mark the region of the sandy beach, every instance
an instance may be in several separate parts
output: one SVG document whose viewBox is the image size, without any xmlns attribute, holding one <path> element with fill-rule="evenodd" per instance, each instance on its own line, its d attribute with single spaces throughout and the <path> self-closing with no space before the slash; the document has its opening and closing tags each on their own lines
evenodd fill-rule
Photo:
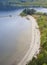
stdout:
<svg viewBox="0 0 47 65">
<path fill-rule="evenodd" d="M 32 16 L 29 15 L 24 18 L 28 19 L 28 21 L 32 23 L 32 29 L 31 27 L 32 31 L 32 36 L 31 43 L 30 47 L 28 51 L 24 57 L 18 65 L 26 65 L 31 59 L 32 61 L 32 58 L 36 56 L 38 54 L 39 54 L 40 49 L 39 51 L 40 45 L 40 32 L 39 27 L 36 21 Z"/>
</svg>

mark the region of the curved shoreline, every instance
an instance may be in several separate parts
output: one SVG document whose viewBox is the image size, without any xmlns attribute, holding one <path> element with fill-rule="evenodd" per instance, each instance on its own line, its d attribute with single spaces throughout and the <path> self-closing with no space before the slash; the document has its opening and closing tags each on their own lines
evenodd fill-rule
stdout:
<svg viewBox="0 0 47 65">
<path fill-rule="evenodd" d="M 24 18 L 28 18 L 29 20 L 32 24 L 32 39 L 30 47 L 28 51 L 24 57 L 18 65 L 26 65 L 28 61 L 29 62 L 31 59 L 32 61 L 32 58 L 38 54 L 40 50 L 39 51 L 40 45 L 40 34 L 39 27 L 36 21 L 32 16 L 28 15 L 28 16 Z"/>
</svg>

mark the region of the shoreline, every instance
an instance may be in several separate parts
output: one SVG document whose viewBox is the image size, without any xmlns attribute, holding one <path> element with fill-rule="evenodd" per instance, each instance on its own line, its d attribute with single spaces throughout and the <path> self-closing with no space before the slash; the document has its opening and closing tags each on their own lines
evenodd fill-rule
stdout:
<svg viewBox="0 0 47 65">
<path fill-rule="evenodd" d="M 40 34 L 39 27 L 36 21 L 32 16 L 28 15 L 29 16 L 25 17 L 27 20 L 27 17 L 32 24 L 32 39 L 30 47 L 28 51 L 24 57 L 18 65 L 26 65 L 31 59 L 32 61 L 32 58 L 36 56 L 38 54 L 39 54 L 40 49 L 39 51 L 40 45 Z M 35 37 L 36 37 L 36 38 L 35 39 Z"/>
</svg>

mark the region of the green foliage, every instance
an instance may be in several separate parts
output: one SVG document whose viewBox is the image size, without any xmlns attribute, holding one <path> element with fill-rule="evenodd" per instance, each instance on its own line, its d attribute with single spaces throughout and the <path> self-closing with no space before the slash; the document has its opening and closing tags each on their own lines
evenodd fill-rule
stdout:
<svg viewBox="0 0 47 65">
<path fill-rule="evenodd" d="M 37 12 L 36 11 L 36 15 L 46 15 L 47 17 L 47 13 Z"/>
<path fill-rule="evenodd" d="M 39 55 L 38 54 L 37 59 L 35 58 L 31 59 L 33 60 L 31 61 L 26 65 L 47 65 L 47 16 L 45 15 L 39 15 L 41 14 L 37 15 L 37 14 L 35 15 L 39 17 L 35 18 L 37 19 L 37 22 L 39 26 L 41 33 L 41 51 Z"/>
<path fill-rule="evenodd" d="M 43 65 L 47 65 L 46 63 L 41 64 Z"/>
<path fill-rule="evenodd" d="M 40 32 L 41 32 L 41 51 L 40 54 L 37 56 L 37 59 L 35 58 L 32 59 L 33 60 L 28 63 L 26 65 L 47 65 L 47 15 L 45 13 L 40 13 L 39 11 L 38 13 L 35 13 L 35 11 L 33 9 L 31 10 L 31 9 L 26 9 L 23 11 L 24 14 L 26 14 L 26 15 L 35 15 L 36 16 L 36 19 L 39 26 Z M 35 14 L 34 13 L 35 13 Z"/>
<path fill-rule="evenodd" d="M 3 3 L 3 6 L 5 4 L 5 5 L 11 5 L 14 6 L 15 5 L 16 6 L 17 5 L 17 6 L 27 6 L 27 5 L 29 6 L 32 5 L 32 6 L 36 6 L 36 7 L 47 7 L 47 0 L 41 0 L 41 1 L 40 0 L 0 0 L 0 3 L 2 2 Z M 25 1 L 24 3 L 23 1 Z M 8 3 L 6 4 L 6 3 Z M 10 3 L 12 3 L 10 4 Z M 3 2 L 4 2 L 4 3 Z"/>
<path fill-rule="evenodd" d="M 22 16 L 25 16 L 28 15 L 23 12 L 19 14 Z"/>
<path fill-rule="evenodd" d="M 22 13 L 20 14 L 21 16 L 30 15 L 34 14 L 36 11 L 37 10 L 31 9 L 27 9 L 29 8 L 25 9 L 24 9 Z"/>
</svg>

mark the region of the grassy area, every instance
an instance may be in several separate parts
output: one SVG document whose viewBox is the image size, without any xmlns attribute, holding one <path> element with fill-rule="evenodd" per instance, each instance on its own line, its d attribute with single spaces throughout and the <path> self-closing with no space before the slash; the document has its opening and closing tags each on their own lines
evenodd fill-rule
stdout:
<svg viewBox="0 0 47 65">
<path fill-rule="evenodd" d="M 31 61 L 26 65 L 47 65 L 47 15 L 41 14 L 33 14 L 32 16 L 36 19 L 40 29 L 41 35 L 41 49 L 40 47 L 41 50 L 39 55 L 37 55 L 37 59 L 35 58 L 31 59 L 33 60 Z"/>
<path fill-rule="evenodd" d="M 25 65 L 47 65 L 47 14 L 46 13 L 36 12 L 35 11 L 32 13 L 32 10 L 27 9 L 27 11 L 25 10 L 21 13 L 24 13 L 24 15 L 21 16 L 25 16 L 25 14 L 27 15 L 31 15 L 32 14 L 32 15 L 36 20 L 39 26 L 39 27 L 41 34 L 41 41 L 40 54 L 37 55 L 37 58 L 34 57 L 31 61 L 28 61 L 30 62 Z M 27 13 L 30 12 L 31 11 L 31 13 Z"/>
</svg>

